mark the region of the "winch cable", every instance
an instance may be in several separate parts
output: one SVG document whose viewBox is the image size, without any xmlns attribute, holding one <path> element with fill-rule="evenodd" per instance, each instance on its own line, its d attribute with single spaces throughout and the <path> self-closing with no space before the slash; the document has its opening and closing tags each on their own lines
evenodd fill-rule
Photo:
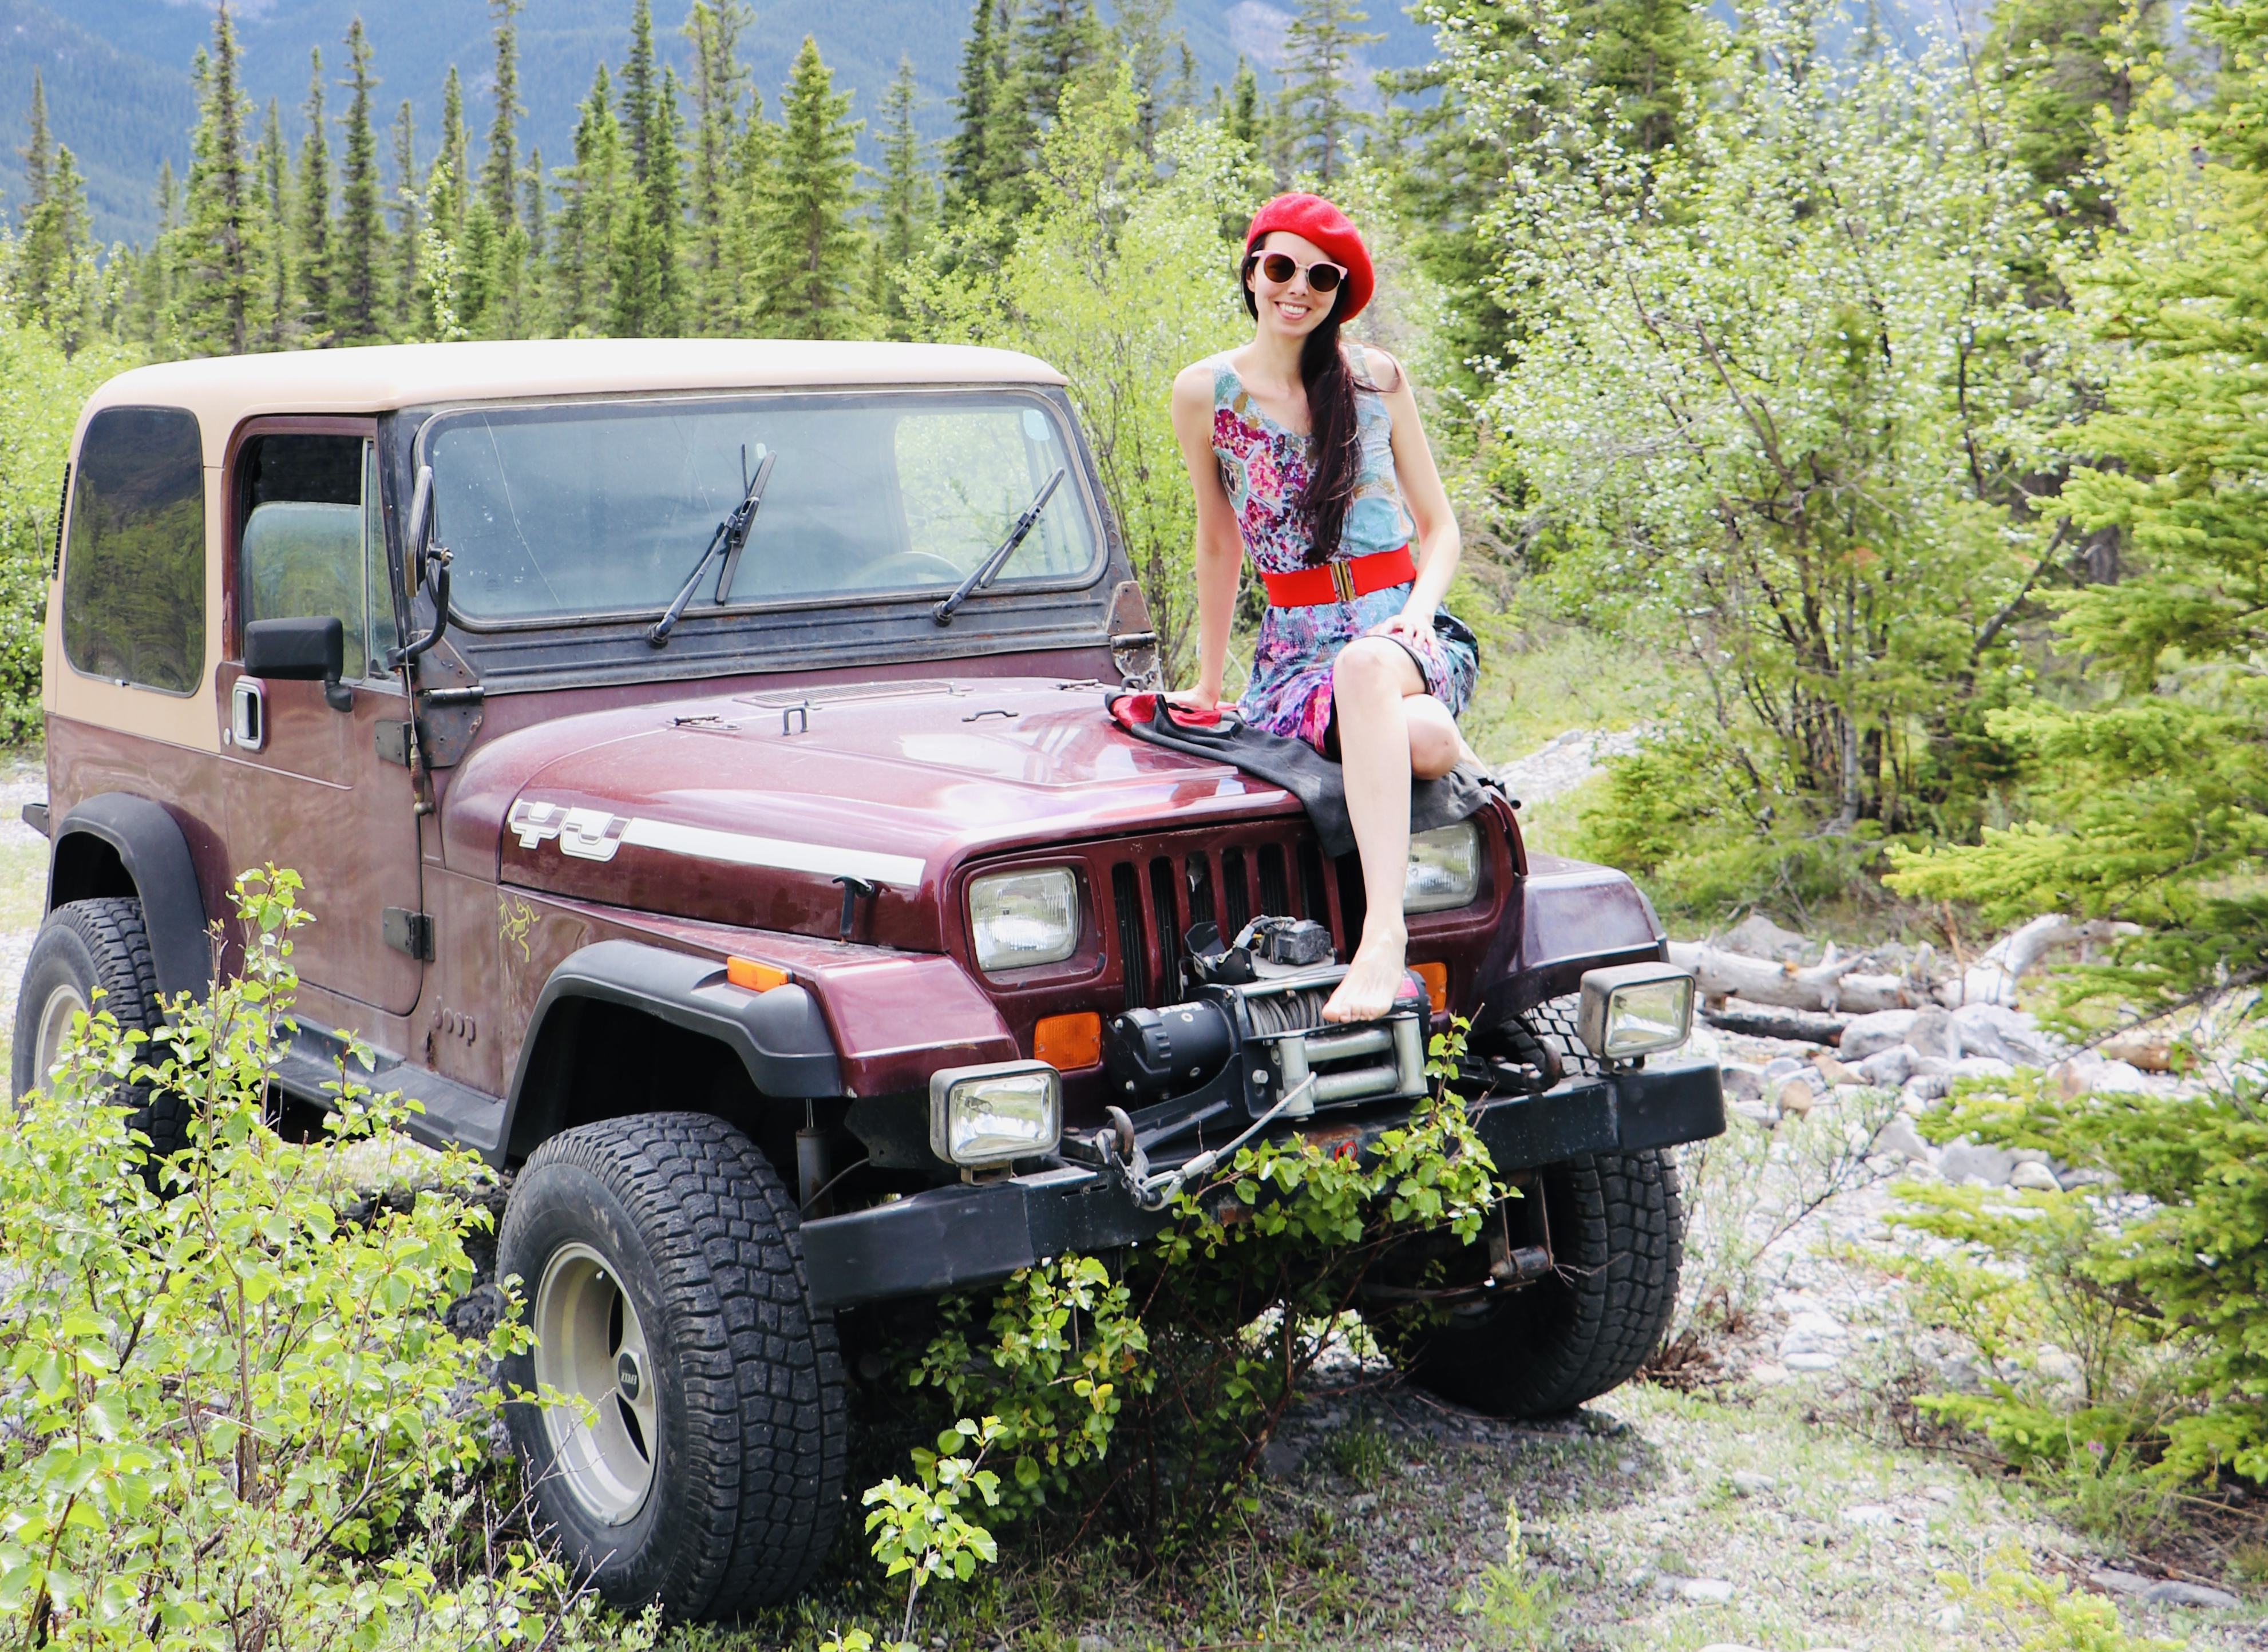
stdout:
<svg viewBox="0 0 2268 1652">
<path fill-rule="evenodd" d="M 1284 1093 L 1273 1105 L 1241 1134 L 1223 1147 L 1199 1153 L 1169 1172 L 1148 1175 L 1145 1156 L 1138 1152 L 1135 1164 L 1129 1167 L 1130 1179 L 1138 1206 L 1146 1210 L 1160 1210 L 1189 1183 L 1201 1178 L 1236 1151 L 1286 1110 L 1302 1105 L 1310 1098 L 1316 1080 L 1312 1075 Z"/>
</svg>

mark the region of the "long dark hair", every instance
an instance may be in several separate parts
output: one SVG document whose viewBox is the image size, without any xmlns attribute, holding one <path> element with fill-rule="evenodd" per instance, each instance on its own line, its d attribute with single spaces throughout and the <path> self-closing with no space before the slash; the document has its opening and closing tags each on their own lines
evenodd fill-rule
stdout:
<svg viewBox="0 0 2268 1652">
<path fill-rule="evenodd" d="M 1312 470 L 1304 503 L 1312 531 L 1306 562 L 1312 567 L 1329 562 L 1340 545 L 1346 513 L 1357 483 L 1360 457 L 1356 392 L 1378 393 L 1379 387 L 1354 373 L 1341 348 L 1339 304 L 1347 288 L 1344 283 L 1330 295 L 1330 307 L 1302 342 L 1299 368 L 1311 412 Z M 1257 298 L 1250 279 L 1260 252 L 1255 246 L 1243 261 L 1240 283 L 1248 312 L 1257 321 Z"/>
</svg>

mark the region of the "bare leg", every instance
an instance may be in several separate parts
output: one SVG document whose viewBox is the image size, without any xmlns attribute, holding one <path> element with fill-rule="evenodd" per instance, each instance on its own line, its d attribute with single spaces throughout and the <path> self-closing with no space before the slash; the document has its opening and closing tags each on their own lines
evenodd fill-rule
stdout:
<svg viewBox="0 0 2268 1652">
<path fill-rule="evenodd" d="M 1342 767 L 1351 823 L 1359 855 L 1366 898 L 1363 931 L 1347 973 L 1322 1012 L 1327 1022 L 1367 1021 L 1387 1014 L 1402 988 L 1407 936 L 1402 907 L 1407 865 L 1414 744 L 1424 744 L 1428 759 L 1439 760 L 1439 731 L 1427 713 L 1418 714 L 1428 726 L 1418 730 L 1405 705 L 1425 697 L 1423 679 L 1404 649 L 1382 638 L 1359 638 L 1344 648 L 1334 663 L 1334 691 Z"/>
</svg>

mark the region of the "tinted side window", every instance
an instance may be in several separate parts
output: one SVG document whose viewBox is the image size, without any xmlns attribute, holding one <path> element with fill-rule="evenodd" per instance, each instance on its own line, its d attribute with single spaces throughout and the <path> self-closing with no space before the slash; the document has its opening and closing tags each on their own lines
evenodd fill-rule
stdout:
<svg viewBox="0 0 2268 1652">
<path fill-rule="evenodd" d="M 344 675 L 351 679 L 365 673 L 367 639 L 364 495 L 366 444 L 359 436 L 280 434 L 256 437 L 247 444 L 239 475 L 245 512 L 239 554 L 239 605 L 243 620 L 335 615 L 342 619 L 345 642 Z"/>
<path fill-rule="evenodd" d="M 195 415 L 180 408 L 117 407 L 102 410 L 91 421 L 81 447 L 65 561 L 62 627 L 66 655 L 72 664 L 88 673 L 179 694 L 193 692 L 202 677 L 206 628 L 203 483 L 201 434 Z"/>
</svg>

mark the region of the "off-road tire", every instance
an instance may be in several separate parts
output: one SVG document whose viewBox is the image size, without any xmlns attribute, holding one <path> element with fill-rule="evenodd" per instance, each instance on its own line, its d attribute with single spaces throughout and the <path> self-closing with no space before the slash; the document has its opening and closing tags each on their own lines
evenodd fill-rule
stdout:
<svg viewBox="0 0 2268 1652">
<path fill-rule="evenodd" d="M 1554 1275 L 1506 1294 L 1500 1302 L 1453 1314 L 1446 1325 L 1412 1328 L 1397 1339 L 1410 1381 L 1449 1399 L 1491 1415 L 1534 1418 L 1564 1413 L 1620 1385 L 1636 1373 L 1660 1344 L 1673 1314 L 1682 1263 L 1683 1215 L 1675 1165 L 1663 1150 L 1586 1155 L 1543 1170 L 1527 1196 L 1543 1198 L 1556 1270 Z"/>
<path fill-rule="evenodd" d="M 103 898 L 70 902 L 50 913 L 39 931 L 26 961 L 15 1016 L 11 1059 L 12 1093 L 20 1099 L 47 1083 L 38 1049 L 42 1013 L 59 988 L 72 987 L 92 1011 L 109 1011 L 122 1030 L 153 1034 L 164 1024 L 151 950 L 138 899 Z M 191 1119 L 189 1097 L 145 1084 L 122 1086 L 112 1093 L 115 1104 L 134 1107 L 128 1127 L 149 1135 L 156 1156 L 164 1157 L 188 1145 Z M 144 1048 L 144 1060 L 159 1054 Z"/>
<path fill-rule="evenodd" d="M 531 1310 L 549 1260 L 571 1244 L 594 1250 L 609 1263 L 651 1349 L 658 1419 L 650 1489 L 640 1506 L 611 1526 L 595 1518 L 554 1466 L 552 1441 L 534 1403 L 509 1403 L 506 1420 L 544 1520 L 575 1565 L 611 1603 L 633 1611 L 658 1599 L 672 1619 L 724 1619 L 792 1597 L 808 1581 L 831 1545 L 841 1512 L 848 1435 L 843 1376 L 832 1317 L 809 1306 L 797 1208 L 769 1163 L 743 1133 L 708 1114 L 649 1113 L 581 1127 L 545 1142 L 517 1176 L 498 1238 L 498 1275 L 517 1277 Z M 506 1359 L 501 1375 L 507 1395 L 532 1391 L 534 1356 Z"/>
</svg>

